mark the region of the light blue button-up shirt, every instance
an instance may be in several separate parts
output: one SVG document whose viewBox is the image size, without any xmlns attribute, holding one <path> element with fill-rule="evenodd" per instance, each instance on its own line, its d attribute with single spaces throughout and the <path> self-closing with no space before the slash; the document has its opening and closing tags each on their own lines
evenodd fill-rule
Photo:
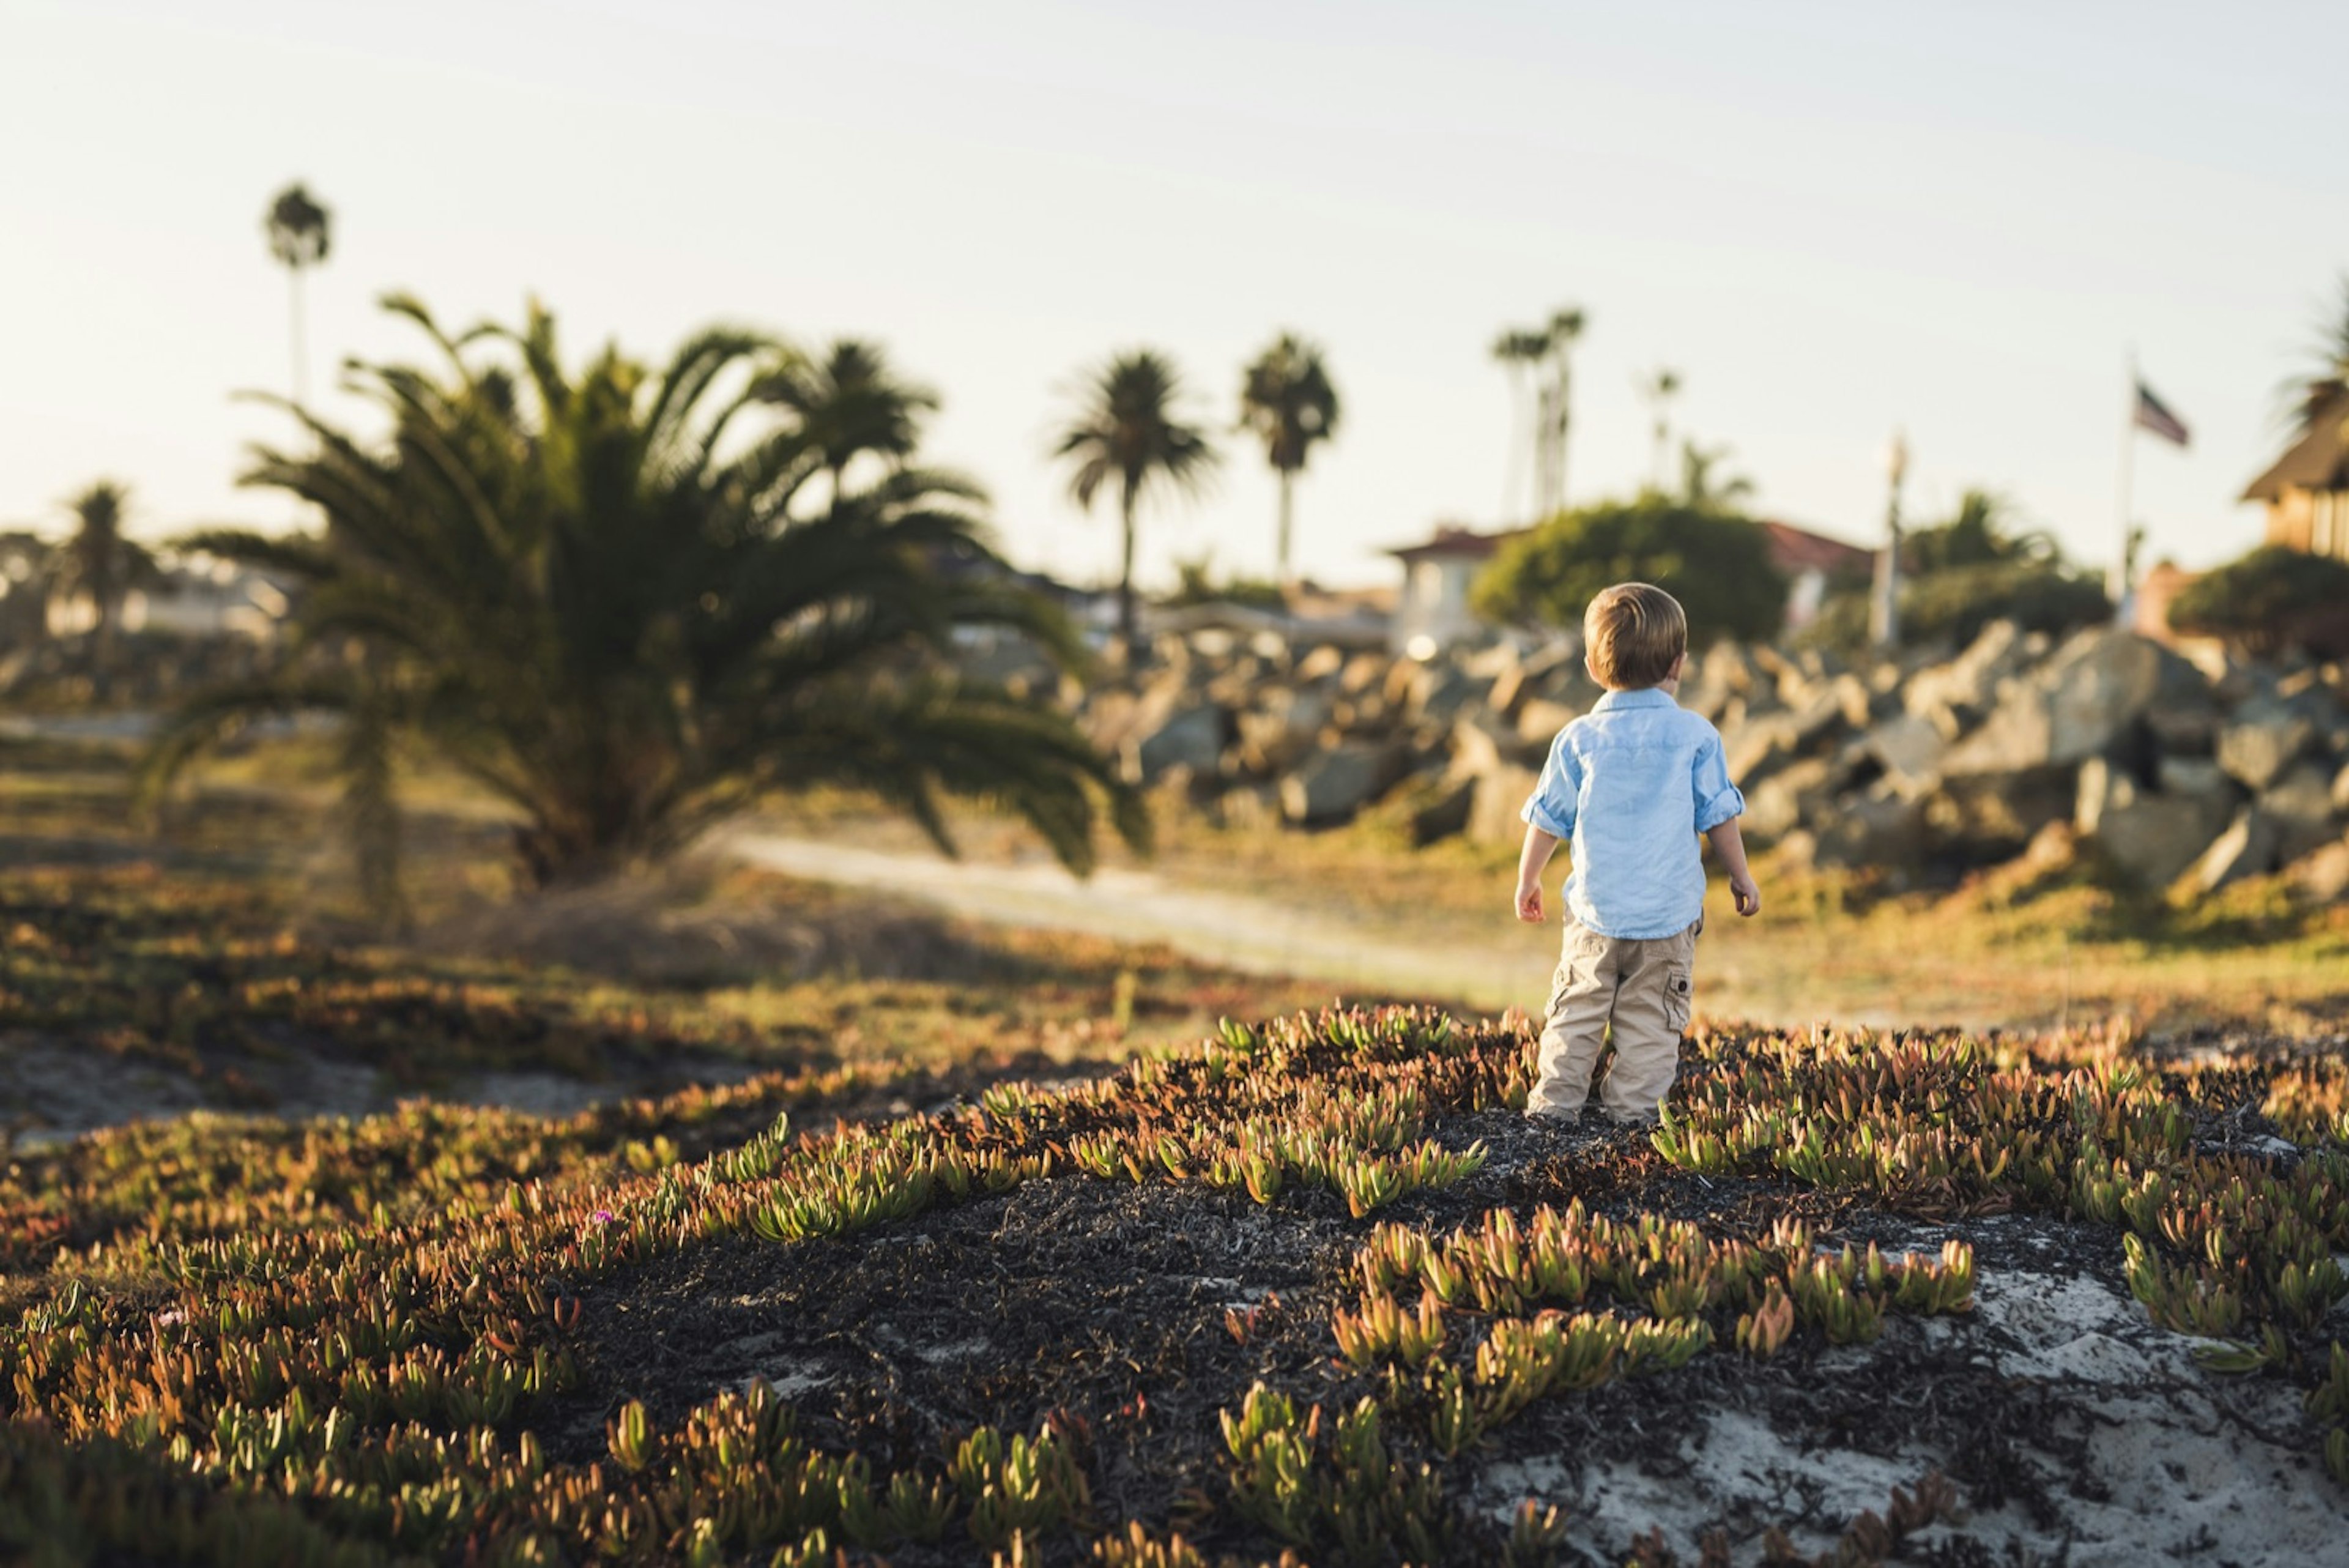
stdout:
<svg viewBox="0 0 2349 1568">
<path fill-rule="evenodd" d="M 1572 867 L 1563 892 L 1567 908 L 1580 924 L 1603 935 L 1626 940 L 1673 936 L 1695 923 L 1702 914 L 1705 880 L 1697 836 L 1743 814 L 1745 800 L 1728 776 L 1720 733 L 1703 717 L 1681 708 L 1669 692 L 1652 689 L 1610 692 L 1558 732 L 1534 792 L 1520 813 L 1526 823 L 1569 843 Z"/>
</svg>

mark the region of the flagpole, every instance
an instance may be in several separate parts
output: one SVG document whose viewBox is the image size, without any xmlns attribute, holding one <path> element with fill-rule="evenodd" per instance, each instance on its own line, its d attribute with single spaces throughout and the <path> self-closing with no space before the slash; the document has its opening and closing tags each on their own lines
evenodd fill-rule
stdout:
<svg viewBox="0 0 2349 1568">
<path fill-rule="evenodd" d="M 2128 557 L 2130 553 L 2134 444 L 2138 397 L 2138 376 L 2132 345 L 2125 358 L 2125 400 L 2121 433 L 2116 553 L 2107 576 L 2107 597 L 2113 601 L 2116 619 L 2124 614 L 2131 587 Z"/>
</svg>

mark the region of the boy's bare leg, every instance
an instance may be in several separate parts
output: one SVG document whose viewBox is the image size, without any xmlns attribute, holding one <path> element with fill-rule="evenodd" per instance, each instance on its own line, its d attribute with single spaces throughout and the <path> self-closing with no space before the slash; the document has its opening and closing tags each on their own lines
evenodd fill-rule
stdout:
<svg viewBox="0 0 2349 1568">
<path fill-rule="evenodd" d="M 1578 1115 L 1586 1103 L 1596 1065 L 1604 1044 L 1617 986 L 1616 953 L 1619 944 L 1568 920 L 1539 1044 L 1537 1081 L 1527 1101 L 1527 1115 L 1569 1118 Z"/>
<path fill-rule="evenodd" d="M 1655 1119 L 1676 1075 L 1680 1042 L 1690 1018 L 1696 925 L 1673 937 L 1624 943 L 1613 1000 L 1612 1022 L 1616 1057 L 1600 1088 L 1602 1109 L 1617 1121 L 1651 1121 Z"/>
</svg>

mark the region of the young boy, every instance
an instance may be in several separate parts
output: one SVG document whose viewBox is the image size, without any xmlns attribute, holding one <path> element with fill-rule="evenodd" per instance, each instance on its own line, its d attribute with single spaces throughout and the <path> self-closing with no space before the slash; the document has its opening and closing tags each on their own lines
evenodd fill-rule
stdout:
<svg viewBox="0 0 2349 1568">
<path fill-rule="evenodd" d="M 1545 919 L 1541 874 L 1560 841 L 1570 841 L 1572 867 L 1562 893 L 1567 913 L 1562 952 L 1540 1040 L 1538 1080 L 1528 1100 L 1527 1115 L 1569 1121 L 1580 1116 L 1610 1026 L 1617 1056 L 1600 1088 L 1602 1110 L 1616 1123 L 1652 1123 L 1675 1076 L 1680 1037 L 1690 1019 L 1692 958 L 1706 884 L 1696 837 L 1704 835 L 1726 870 L 1738 915 L 1757 914 L 1761 902 L 1735 822 L 1746 804 L 1726 772 L 1722 740 L 1713 725 L 1674 701 L 1686 659 L 1687 625 L 1683 607 L 1664 590 L 1640 582 L 1605 588 L 1587 607 L 1584 624 L 1587 669 L 1607 695 L 1557 735 L 1534 793 L 1520 813 L 1526 825 L 1516 892 L 1516 916 L 1530 924 Z"/>
</svg>

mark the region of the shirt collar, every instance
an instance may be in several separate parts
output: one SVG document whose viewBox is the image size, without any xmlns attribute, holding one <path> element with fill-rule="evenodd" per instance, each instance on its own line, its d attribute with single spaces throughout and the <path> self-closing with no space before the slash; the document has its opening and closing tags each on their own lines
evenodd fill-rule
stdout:
<svg viewBox="0 0 2349 1568">
<path fill-rule="evenodd" d="M 1607 691 L 1593 707 L 1593 711 L 1672 707 L 1677 705 L 1673 695 L 1656 687 L 1643 689 Z"/>
</svg>

